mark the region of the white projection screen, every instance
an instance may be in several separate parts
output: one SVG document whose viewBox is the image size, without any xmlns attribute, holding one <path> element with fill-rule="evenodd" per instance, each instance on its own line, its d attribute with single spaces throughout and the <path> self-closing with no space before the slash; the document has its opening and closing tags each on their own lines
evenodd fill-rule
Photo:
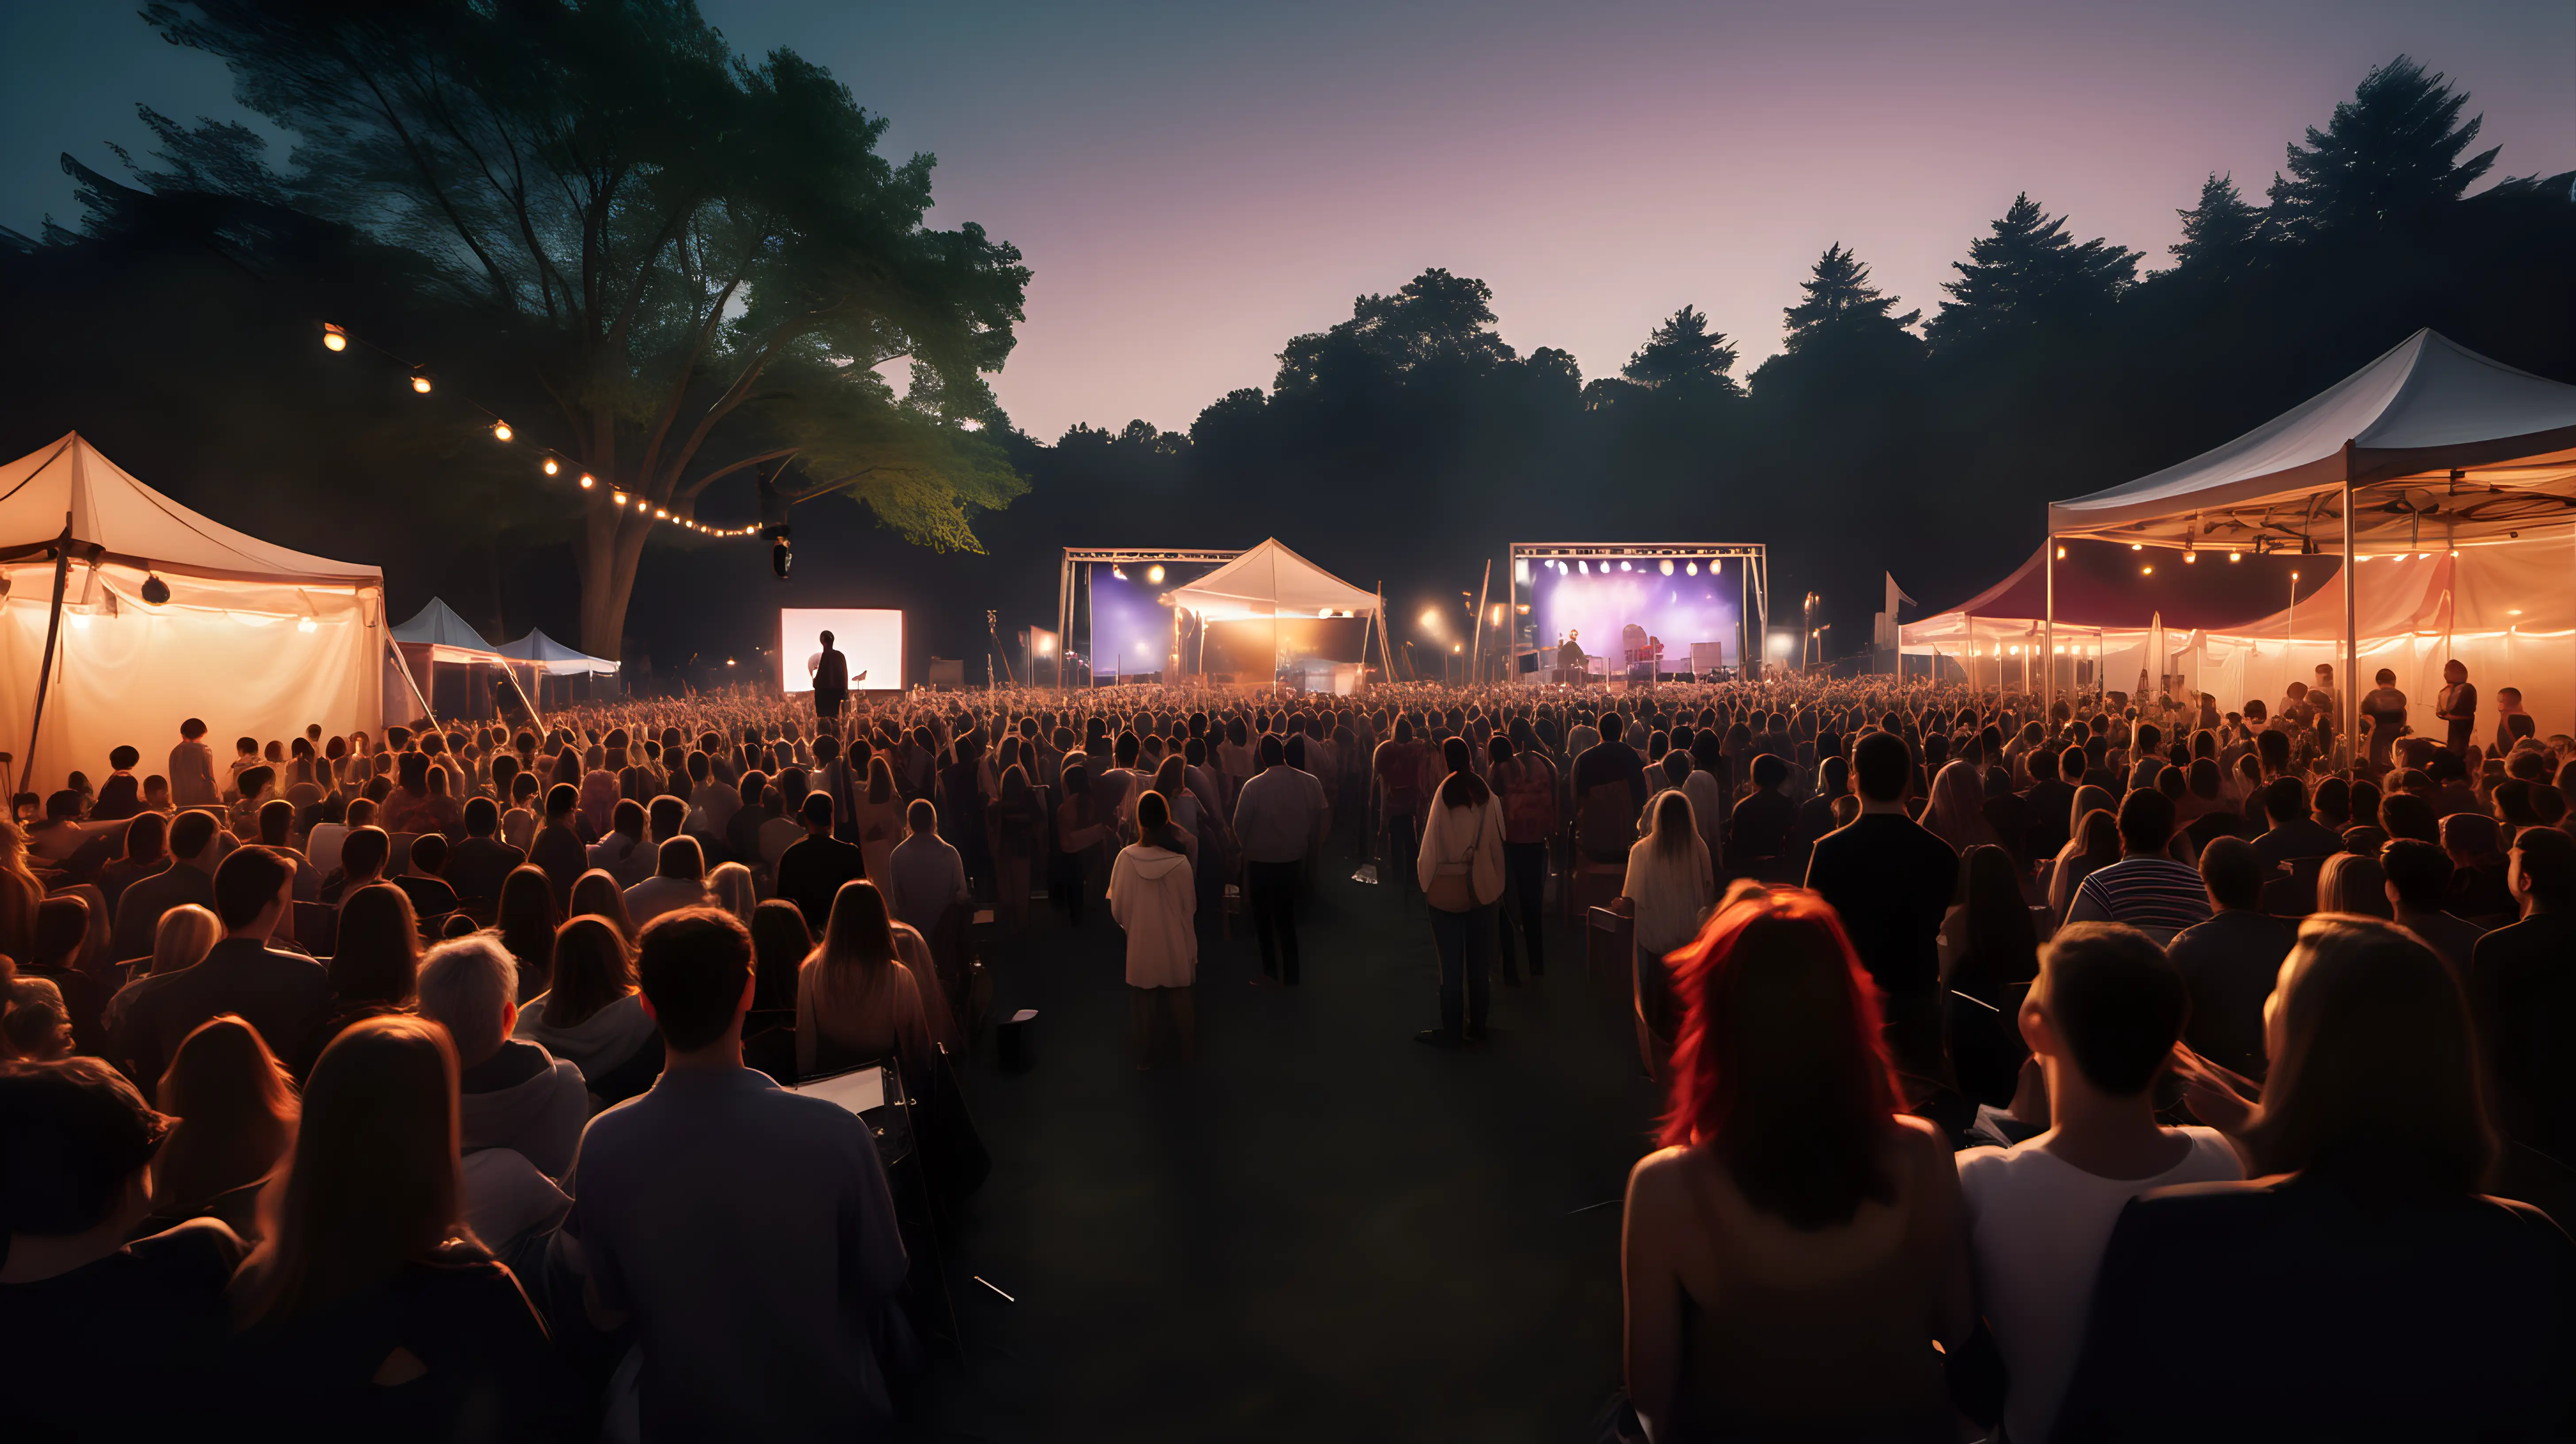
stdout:
<svg viewBox="0 0 2576 1444">
<path fill-rule="evenodd" d="M 846 656 L 851 691 L 900 691 L 904 674 L 903 613 L 896 609 L 781 608 L 780 616 L 782 691 L 790 695 L 812 692 L 812 665 L 821 653 L 820 632 L 833 632 L 834 646 Z"/>
</svg>

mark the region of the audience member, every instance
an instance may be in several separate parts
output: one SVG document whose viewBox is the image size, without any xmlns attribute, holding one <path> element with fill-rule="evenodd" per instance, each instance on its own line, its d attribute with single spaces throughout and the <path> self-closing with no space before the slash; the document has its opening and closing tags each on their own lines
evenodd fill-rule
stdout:
<svg viewBox="0 0 2576 1444">
<path fill-rule="evenodd" d="M 1196 884 L 1165 795 L 1149 790 L 1136 799 L 1137 840 L 1120 851 L 1114 862 L 1107 896 L 1112 916 L 1126 934 L 1125 977 L 1129 990 L 1132 1036 L 1136 1067 L 1150 1067 L 1157 1052 L 1155 1034 L 1168 1031 L 1181 1061 L 1195 1061 L 1196 1039 L 1193 985 L 1197 971 Z"/>
<path fill-rule="evenodd" d="M 2121 861 L 2088 874 L 2067 913 L 2066 922 L 2111 921 L 2139 929 L 2161 947 L 2181 931 L 2210 919 L 2211 907 L 2198 872 L 2165 854 L 2175 829 L 2173 802 L 2153 790 L 2131 791 L 2122 801 L 2117 819 L 2122 851 Z"/>
<path fill-rule="evenodd" d="M 137 994 L 127 1005 L 110 1051 L 135 1078 L 157 1080 L 181 1040 L 200 1023 L 220 1013 L 236 1013 L 257 1029 L 272 1052 L 293 1048 L 331 1000 L 327 972 L 309 957 L 270 948 L 267 943 L 291 909 L 292 870 L 273 854 L 256 847 L 242 847 L 227 857 L 215 875 L 215 909 L 227 932 L 198 963 Z"/>
<path fill-rule="evenodd" d="M 440 943 L 421 960 L 418 976 L 419 1014 L 447 1028 L 460 1068 L 459 1144 L 467 1154 L 486 1149 L 512 1149 L 549 1178 L 560 1178 L 568 1169 L 589 1110 L 582 1072 L 571 1060 L 554 1058 L 541 1044 L 512 1037 L 518 1018 L 515 963 L 488 933 Z"/>
<path fill-rule="evenodd" d="M 2485 930 L 2445 911 L 2454 869 L 2447 855 L 2436 845 L 2412 838 L 2389 841 L 2379 856 L 2387 908 L 2385 914 L 2430 945 L 2465 987 L 2468 983 L 2473 949 Z"/>
<path fill-rule="evenodd" d="M 552 987 L 520 1008 L 514 1034 L 577 1068 L 598 1107 L 620 1102 L 648 1088 L 662 1066 L 662 1048 L 636 987 L 629 943 L 607 919 L 585 914 L 565 922 L 549 945 L 554 961 Z"/>
<path fill-rule="evenodd" d="M 832 903 L 824 939 L 801 963 L 794 992 L 796 1074 L 807 1078 L 840 1072 L 863 1063 L 890 1058 L 898 1061 L 907 1087 L 917 1097 L 928 1098 L 938 1085 L 935 1048 L 923 999 L 923 985 L 900 958 L 882 895 L 863 878 L 844 883 Z"/>
<path fill-rule="evenodd" d="M 2185 983 L 2189 1004 L 2183 1036 L 2194 1051 L 2242 1076 L 2258 1080 L 2264 1076 L 2263 1015 L 2281 964 L 2295 940 L 2295 926 L 2260 909 L 2264 865 L 2253 844 L 2233 837 L 2213 840 L 2200 854 L 2199 872 L 2212 912 L 2210 918 L 2175 935 L 2167 953 Z"/>
<path fill-rule="evenodd" d="M 245 1241 L 259 1237 L 258 1202 L 260 1191 L 293 1144 L 301 1105 L 290 1077 L 251 1026 L 237 1016 L 219 1015 L 198 1026 L 184 1039 L 157 1088 L 159 1110 L 174 1122 L 154 1161 L 151 1180 L 152 1212 L 137 1234 L 161 1231 L 199 1217 L 218 1219 Z"/>
<path fill-rule="evenodd" d="M 1856 820 L 1817 841 L 1805 882 L 1843 919 L 1854 948 L 1883 994 L 1889 1046 L 1901 1071 L 1926 1081 L 1941 1077 L 1938 932 L 1958 886 L 1959 864 L 1953 849 L 1905 815 L 1911 758 L 1903 738 L 1876 731 L 1861 737 L 1854 745 L 1853 772 L 1862 807 Z"/>
<path fill-rule="evenodd" d="M 2521 910 L 2520 920 L 2483 935 L 2474 944 L 2468 982 L 2482 1054 L 2495 1082 L 2497 1116 L 2507 1136 L 2561 1162 L 2576 1160 L 2576 1051 L 2569 1048 L 2570 1027 L 2576 1027 L 2576 839 L 2556 829 L 2529 829 L 2516 837 L 2507 882 Z"/>
</svg>

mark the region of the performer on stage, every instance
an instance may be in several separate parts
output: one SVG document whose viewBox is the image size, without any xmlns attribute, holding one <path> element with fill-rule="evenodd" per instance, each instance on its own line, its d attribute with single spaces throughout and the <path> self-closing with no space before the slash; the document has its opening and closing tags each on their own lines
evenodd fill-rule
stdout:
<svg viewBox="0 0 2576 1444">
<path fill-rule="evenodd" d="M 1586 656 L 1579 644 L 1579 630 L 1570 630 L 1560 646 L 1558 653 L 1559 681 L 1570 683 L 1578 681 L 1583 677 L 1586 663 Z"/>
<path fill-rule="evenodd" d="M 827 630 L 820 633 L 821 652 L 809 665 L 813 683 L 814 703 L 819 727 L 837 734 L 841 716 L 847 701 L 850 683 L 845 655 L 834 647 L 834 634 Z"/>
</svg>

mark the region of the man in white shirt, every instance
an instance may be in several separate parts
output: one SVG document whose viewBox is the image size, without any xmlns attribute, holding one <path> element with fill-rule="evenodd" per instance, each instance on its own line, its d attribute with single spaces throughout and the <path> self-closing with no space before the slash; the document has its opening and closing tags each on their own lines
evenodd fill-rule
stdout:
<svg viewBox="0 0 2576 1444">
<path fill-rule="evenodd" d="M 2150 938 L 2125 924 L 2071 923 L 2054 936 L 2019 1015 L 2020 1031 L 2045 1070 L 2052 1129 L 2011 1148 L 1978 1147 L 1956 1156 L 1980 1308 L 1996 1338 L 2010 1382 L 2004 1410 L 2007 1436 L 2018 1441 L 2047 1439 L 2081 1350 L 2099 1261 L 2119 1215 L 2132 1197 L 2167 1185 L 2239 1179 L 2243 1169 L 2230 1144 L 2212 1128 L 2161 1128 L 2154 1119 L 2153 1087 L 2172 1051 L 2188 1002 L 2183 978 Z"/>
</svg>

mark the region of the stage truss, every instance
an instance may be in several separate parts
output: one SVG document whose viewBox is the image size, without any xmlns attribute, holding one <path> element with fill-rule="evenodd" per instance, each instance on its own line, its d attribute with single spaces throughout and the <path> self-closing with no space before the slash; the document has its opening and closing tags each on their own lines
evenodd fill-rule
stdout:
<svg viewBox="0 0 2576 1444">
<path fill-rule="evenodd" d="M 1066 687 L 1065 654 L 1070 644 L 1070 631 L 1078 611 L 1085 628 L 1080 656 L 1087 687 L 1093 683 L 1094 639 L 1090 622 L 1090 589 L 1092 569 L 1104 563 L 1111 566 L 1190 565 L 1221 566 L 1245 554 L 1242 549 L 1063 548 L 1059 580 L 1057 627 L 1057 685 L 1060 690 Z"/>
<path fill-rule="evenodd" d="M 1738 611 L 1739 671 L 1750 674 L 1761 656 L 1768 633 L 1768 590 L 1767 547 L 1763 544 L 1733 543 L 1658 543 L 1628 544 L 1606 543 L 1515 543 L 1510 546 L 1506 576 L 1509 593 L 1508 621 L 1521 615 L 1529 585 L 1525 572 L 1537 564 L 1556 561 L 1609 563 L 1621 561 L 1657 563 L 1669 559 L 1677 566 L 1693 561 L 1732 565 L 1741 587 Z M 1514 641 L 1499 650 L 1507 680 L 1512 659 L 1532 649 Z M 1480 609 L 1477 620 L 1480 630 L 1485 620 Z"/>
</svg>

